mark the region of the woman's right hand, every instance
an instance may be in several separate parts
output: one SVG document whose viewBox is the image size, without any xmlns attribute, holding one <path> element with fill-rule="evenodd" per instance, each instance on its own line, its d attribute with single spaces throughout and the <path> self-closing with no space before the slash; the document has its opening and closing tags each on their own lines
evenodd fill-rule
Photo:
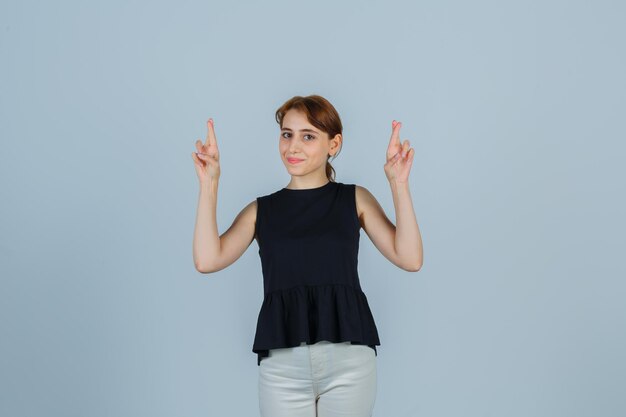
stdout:
<svg viewBox="0 0 626 417">
<path fill-rule="evenodd" d="M 220 176 L 219 153 L 212 118 L 207 121 L 208 132 L 204 145 L 199 138 L 196 143 L 197 152 L 192 152 L 192 158 L 195 163 L 195 167 L 198 178 L 201 184 L 208 184 L 212 181 L 218 181 Z"/>
</svg>

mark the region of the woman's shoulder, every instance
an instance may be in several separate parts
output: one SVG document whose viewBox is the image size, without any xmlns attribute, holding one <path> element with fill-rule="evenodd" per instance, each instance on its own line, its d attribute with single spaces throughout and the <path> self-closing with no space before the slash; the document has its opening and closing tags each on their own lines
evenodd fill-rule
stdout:
<svg viewBox="0 0 626 417">
<path fill-rule="evenodd" d="M 342 187 L 347 188 L 354 189 L 356 194 L 361 194 L 365 192 L 369 192 L 369 191 L 366 187 L 359 184 L 350 182 L 351 183 L 339 183 Z"/>
<path fill-rule="evenodd" d="M 265 194 L 261 194 L 256 197 L 256 200 L 263 199 L 268 199 L 277 195 L 283 190 L 281 189 L 279 189 Z"/>
<path fill-rule="evenodd" d="M 359 211 L 359 215 L 365 210 L 370 207 L 380 205 L 375 197 L 366 186 L 354 184 L 355 194 L 356 204 Z"/>
</svg>

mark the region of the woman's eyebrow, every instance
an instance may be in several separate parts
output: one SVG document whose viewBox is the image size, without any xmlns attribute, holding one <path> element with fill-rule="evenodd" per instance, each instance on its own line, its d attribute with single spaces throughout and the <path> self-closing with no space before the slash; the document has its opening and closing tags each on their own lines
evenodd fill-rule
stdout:
<svg viewBox="0 0 626 417">
<path fill-rule="evenodd" d="M 307 132 L 320 133 L 312 129 L 300 129 L 301 132 Z M 285 127 L 280 130 L 287 130 L 292 131 L 292 129 Z"/>
</svg>

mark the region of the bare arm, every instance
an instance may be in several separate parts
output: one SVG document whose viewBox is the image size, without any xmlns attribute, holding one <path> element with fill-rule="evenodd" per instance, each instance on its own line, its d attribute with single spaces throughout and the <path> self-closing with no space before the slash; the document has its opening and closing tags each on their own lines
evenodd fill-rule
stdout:
<svg viewBox="0 0 626 417">
<path fill-rule="evenodd" d="M 410 193 L 409 187 L 407 182 L 398 183 L 390 182 L 396 217 L 396 221 L 397 225 L 395 229 L 394 240 L 394 246 L 396 254 L 405 264 L 409 266 L 410 271 L 419 271 L 423 262 L 423 251 L 421 235 L 414 211 L 412 199 Z"/>
<path fill-rule="evenodd" d="M 216 218 L 217 195 L 218 187 L 218 181 L 211 181 L 207 184 L 200 184 L 199 197 L 193 241 L 193 258 L 196 269 L 200 272 L 205 272 L 208 265 L 214 263 L 214 259 L 219 257 L 221 245 Z"/>
<path fill-rule="evenodd" d="M 356 186 L 356 193 L 357 203 L 361 224 L 374 244 L 384 256 L 397 266 L 405 270 L 413 272 L 419 271 L 423 263 L 423 251 L 421 235 L 414 212 L 408 181 L 410 169 L 413 161 L 414 151 L 410 146 L 410 141 L 405 140 L 402 144 L 399 137 L 401 123 L 394 120 L 392 124 L 392 133 L 386 153 L 385 173 L 390 184 L 396 215 L 397 227 L 389 220 L 377 200 L 365 187 Z"/>
<path fill-rule="evenodd" d="M 356 191 L 357 211 L 361 225 L 376 248 L 393 264 L 407 271 L 415 272 L 420 270 L 422 263 L 422 243 L 418 225 L 414 213 L 410 194 L 407 186 L 391 185 L 396 215 L 397 227 L 390 221 L 380 204 L 367 188 L 356 185 Z"/>
<path fill-rule="evenodd" d="M 199 198 L 193 241 L 193 258 L 196 269 L 200 272 L 205 273 L 215 272 L 225 268 L 238 259 L 245 251 L 252 241 L 256 222 L 256 199 L 245 207 L 238 215 L 229 229 L 219 237 L 216 216 L 216 209 L 220 171 L 218 146 L 212 119 L 208 119 L 207 124 L 208 130 L 206 142 L 196 141 L 197 152 L 191 154 L 194 162 L 200 185 Z"/>
<path fill-rule="evenodd" d="M 204 273 L 216 272 L 225 268 L 235 262 L 245 251 L 253 241 L 256 221 L 256 200 L 246 205 L 236 217 L 231 226 L 219 237 L 216 216 L 217 185 L 208 187 L 201 186 L 193 244 L 193 253 L 195 266 L 198 271 Z"/>
</svg>

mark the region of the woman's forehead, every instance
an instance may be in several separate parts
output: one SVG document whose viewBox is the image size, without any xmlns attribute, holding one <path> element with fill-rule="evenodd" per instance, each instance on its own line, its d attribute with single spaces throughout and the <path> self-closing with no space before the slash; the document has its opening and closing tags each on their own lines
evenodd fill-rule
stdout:
<svg viewBox="0 0 626 417">
<path fill-rule="evenodd" d="M 287 114 L 283 120 L 282 127 L 283 130 L 302 131 L 308 131 L 318 133 L 320 133 L 308 120 L 304 114 L 295 117 L 291 117 L 287 116 L 291 113 L 287 113 Z"/>
</svg>

